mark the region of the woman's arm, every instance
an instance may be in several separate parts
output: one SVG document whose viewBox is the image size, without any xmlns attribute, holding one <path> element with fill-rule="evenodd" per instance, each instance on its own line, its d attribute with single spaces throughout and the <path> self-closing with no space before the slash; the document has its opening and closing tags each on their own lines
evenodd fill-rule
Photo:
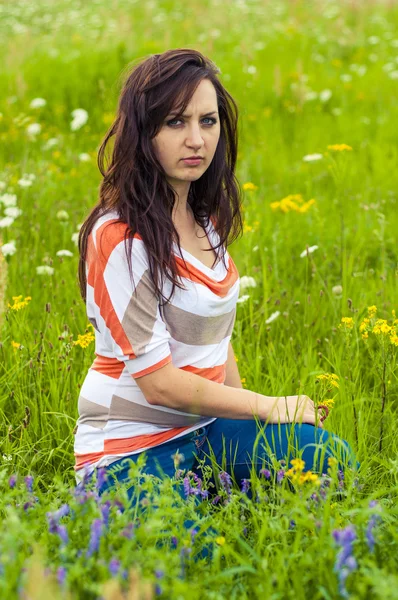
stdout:
<svg viewBox="0 0 398 600">
<path fill-rule="evenodd" d="M 234 355 L 233 347 L 230 341 L 228 349 L 228 354 L 226 366 L 226 377 L 224 385 L 237 388 L 243 388 L 237 364 Z"/>
</svg>

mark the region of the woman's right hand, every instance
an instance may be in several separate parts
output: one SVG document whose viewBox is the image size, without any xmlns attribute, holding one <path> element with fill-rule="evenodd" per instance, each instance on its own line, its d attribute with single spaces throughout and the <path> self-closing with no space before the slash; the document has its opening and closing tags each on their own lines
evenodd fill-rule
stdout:
<svg viewBox="0 0 398 600">
<path fill-rule="evenodd" d="M 266 408 L 265 406 L 266 417 L 264 420 L 268 423 L 305 423 L 315 425 L 323 429 L 323 422 L 328 415 L 321 416 L 312 400 L 306 395 L 294 396 L 273 397 L 263 396 L 266 400 Z"/>
</svg>

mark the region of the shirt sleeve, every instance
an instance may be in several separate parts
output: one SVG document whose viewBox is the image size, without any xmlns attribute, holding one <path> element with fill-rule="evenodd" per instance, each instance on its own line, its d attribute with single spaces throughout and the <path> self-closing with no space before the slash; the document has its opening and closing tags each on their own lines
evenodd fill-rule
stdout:
<svg viewBox="0 0 398 600">
<path fill-rule="evenodd" d="M 99 310 L 100 318 L 99 320 L 106 346 L 111 348 L 116 359 L 125 362 L 126 367 L 133 378 L 138 378 L 155 371 L 173 361 L 169 344 L 171 337 L 161 316 L 152 278 L 150 274 L 147 252 L 141 238 L 138 234 L 134 237 L 131 252 L 131 266 L 133 278 L 130 277 L 126 252 L 130 242 L 126 241 L 126 247 L 123 239 L 126 225 L 115 220 L 112 224 L 105 223 L 95 232 L 91 249 L 91 260 L 95 267 L 89 278 L 94 287 L 94 300 Z"/>
</svg>

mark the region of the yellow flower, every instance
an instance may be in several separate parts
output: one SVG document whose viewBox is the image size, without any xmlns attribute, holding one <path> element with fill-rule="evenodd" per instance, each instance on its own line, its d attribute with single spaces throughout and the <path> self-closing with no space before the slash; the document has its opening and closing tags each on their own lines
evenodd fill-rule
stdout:
<svg viewBox="0 0 398 600">
<path fill-rule="evenodd" d="M 72 342 L 72 345 L 78 345 L 83 348 L 86 348 L 91 342 L 95 340 L 95 336 L 92 331 L 83 335 L 79 334 L 78 339 Z M 94 327 L 91 323 L 86 327 L 91 327 L 94 331 Z"/>
<path fill-rule="evenodd" d="M 364 318 L 364 319 L 360 325 L 359 327 L 359 331 L 362 332 L 366 330 L 370 322 L 370 319 L 368 318 Z"/>
<path fill-rule="evenodd" d="M 369 335 L 368 332 L 366 332 L 362 334 L 362 339 L 364 340 L 368 339 Z"/>
<path fill-rule="evenodd" d="M 12 305 L 8 302 L 8 306 L 11 310 L 15 310 L 17 311 L 23 308 L 28 305 L 29 302 L 32 298 L 30 296 L 26 297 L 22 302 L 22 295 L 14 297 L 11 298 L 14 300 L 14 304 Z"/>
<path fill-rule="evenodd" d="M 221 546 L 225 545 L 226 540 L 225 537 L 221 536 L 220 536 L 215 539 L 215 540 L 217 544 Z"/>
<path fill-rule="evenodd" d="M 370 318 L 374 317 L 377 311 L 377 307 L 375 305 L 371 305 L 373 306 L 368 307 L 368 314 L 369 318 Z"/>
<path fill-rule="evenodd" d="M 305 461 L 300 458 L 295 458 L 290 461 L 293 466 L 296 470 L 303 470 L 303 469 L 305 465 Z"/>
<path fill-rule="evenodd" d="M 254 191 L 258 189 L 258 186 L 251 182 L 247 182 L 243 184 L 243 190 L 247 190 Z"/>
<path fill-rule="evenodd" d="M 329 466 L 332 467 L 338 464 L 338 460 L 334 457 L 328 457 L 328 461 L 327 461 Z"/>
<path fill-rule="evenodd" d="M 341 319 L 341 323 L 339 326 L 340 328 L 342 323 L 343 324 L 347 327 L 345 328 L 352 329 L 353 327 L 353 318 L 349 317 L 344 317 Z"/>
<path fill-rule="evenodd" d="M 15 350 L 20 348 L 21 346 L 22 345 L 18 342 L 16 342 L 12 341 L 11 343 L 14 349 Z"/>
<path fill-rule="evenodd" d="M 325 373 L 327 374 L 322 374 L 317 376 L 316 379 L 320 380 L 321 381 L 326 381 L 331 385 L 334 387 L 339 388 L 339 384 L 337 383 L 338 377 L 336 374 L 331 374 Z"/>
<path fill-rule="evenodd" d="M 306 202 L 304 200 L 301 194 L 291 194 L 279 201 L 274 202 L 269 204 L 272 210 L 280 210 L 285 213 L 292 211 L 303 213 L 307 212 L 312 205 L 315 204 L 316 200 L 312 199 Z"/>
<path fill-rule="evenodd" d="M 329 150 L 340 151 L 340 152 L 346 150 L 351 151 L 352 149 L 352 147 L 346 144 L 335 144 L 333 145 L 328 145 L 327 147 Z"/>
<path fill-rule="evenodd" d="M 398 346 L 398 336 L 395 332 L 390 338 L 390 341 L 393 345 Z"/>
<path fill-rule="evenodd" d="M 335 400 L 333 399 L 326 399 L 322 401 L 321 404 L 325 405 L 327 408 L 332 409 L 334 405 Z"/>
</svg>

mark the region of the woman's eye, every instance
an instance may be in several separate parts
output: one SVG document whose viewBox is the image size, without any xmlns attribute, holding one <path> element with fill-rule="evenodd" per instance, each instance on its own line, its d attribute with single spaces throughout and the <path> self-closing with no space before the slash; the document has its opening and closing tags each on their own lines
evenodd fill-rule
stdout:
<svg viewBox="0 0 398 600">
<path fill-rule="evenodd" d="M 212 118 L 204 118 L 203 121 L 210 121 L 210 123 L 206 123 L 206 125 L 213 125 L 217 123 L 216 119 Z M 183 121 L 180 119 L 172 119 L 174 120 L 170 120 L 165 123 L 169 126 L 174 127 L 173 123 L 174 124 L 180 121 Z"/>
</svg>

